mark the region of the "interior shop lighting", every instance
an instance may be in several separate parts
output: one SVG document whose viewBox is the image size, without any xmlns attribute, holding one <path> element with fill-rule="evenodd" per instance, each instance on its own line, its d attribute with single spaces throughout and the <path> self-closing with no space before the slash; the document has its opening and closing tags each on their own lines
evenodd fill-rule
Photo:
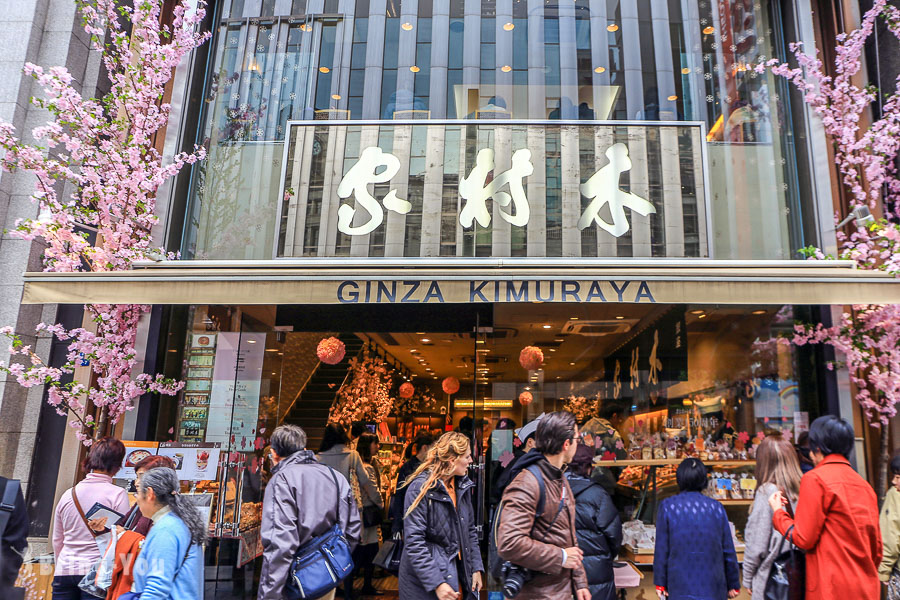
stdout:
<svg viewBox="0 0 900 600">
<path fill-rule="evenodd" d="M 514 23 L 510 22 L 508 22 L 503 25 L 503 29 L 506 31 L 512 31 L 515 27 Z"/>
<path fill-rule="evenodd" d="M 569 366 L 573 366 L 577 363 L 573 362 L 568 363 L 571 365 Z"/>
<path fill-rule="evenodd" d="M 704 312 L 704 310 L 698 309 L 699 310 L 694 310 L 690 311 L 692 315 L 693 314 L 696 315 L 703 314 Z"/>
<path fill-rule="evenodd" d="M 602 66 L 599 66 L 594 69 L 594 72 L 600 74 L 604 72 L 605 72 L 606 68 Z"/>
<path fill-rule="evenodd" d="M 702 31 L 702 33 L 706 35 L 710 35 L 714 33 L 715 31 L 714 27 L 712 26 L 706 26 Z"/>
<path fill-rule="evenodd" d="M 545 329 L 550 329 L 552 325 L 546 324 L 542 326 Z"/>
<path fill-rule="evenodd" d="M 510 72 L 512 69 L 513 68 L 509 65 L 504 65 L 501 67 L 501 71 L 507 73 L 505 72 Z"/>
<path fill-rule="evenodd" d="M 607 26 L 607 31 L 612 32 L 614 32 L 618 30 L 619 29 L 618 25 L 614 23 Z"/>
<path fill-rule="evenodd" d="M 681 70 L 681 73 L 685 75 L 689 74 L 691 70 L 689 67 L 686 67 Z"/>
<path fill-rule="evenodd" d="M 577 320 L 580 318 L 576 316 L 572 316 L 571 318 L 570 316 L 570 320 Z"/>
<path fill-rule="evenodd" d="M 766 311 L 764 310 L 756 310 L 751 312 L 751 314 L 756 315 L 761 315 L 766 314 Z"/>
<path fill-rule="evenodd" d="M 413 25 L 409 22 L 404 22 L 401 26 L 401 28 L 405 31 L 410 31 L 413 29 Z"/>
<path fill-rule="evenodd" d="M 413 65 L 409 67 L 409 70 L 414 73 L 418 73 L 420 70 L 419 66 Z"/>
<path fill-rule="evenodd" d="M 698 314 L 698 319 L 703 319 L 707 317 L 709 315 L 705 314 L 700 314 L 699 316 Z"/>
<path fill-rule="evenodd" d="M 671 95 L 667 97 L 667 100 L 672 101 L 673 101 L 677 100 L 678 96 L 676 95 Z"/>
<path fill-rule="evenodd" d="M 322 73 L 325 74 L 329 73 L 330 71 L 329 67 L 325 66 L 321 66 L 318 70 Z"/>
<path fill-rule="evenodd" d="M 341 98 L 342 97 L 338 94 L 334 94 L 330 97 L 335 100 L 340 100 Z"/>
<path fill-rule="evenodd" d="M 255 344 L 256 342 L 257 341 L 253 339 L 249 339 L 248 341 L 247 339 L 247 343 L 251 344 Z"/>
<path fill-rule="evenodd" d="M 421 338 L 421 340 L 420 340 L 423 344 L 427 344 L 431 342 L 431 339 L 429 338 Z"/>
<path fill-rule="evenodd" d="M 621 315 L 619 315 L 614 318 L 618 320 L 623 320 L 625 317 Z"/>
</svg>

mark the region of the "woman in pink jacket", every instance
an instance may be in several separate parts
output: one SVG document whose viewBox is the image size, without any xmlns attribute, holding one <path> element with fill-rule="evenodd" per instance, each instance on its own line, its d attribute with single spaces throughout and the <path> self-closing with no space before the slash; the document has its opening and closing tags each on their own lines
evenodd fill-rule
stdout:
<svg viewBox="0 0 900 600">
<path fill-rule="evenodd" d="M 53 593 L 52 600 L 95 600 L 77 587 L 78 583 L 100 557 L 94 533 L 89 526 L 83 514 L 98 502 L 122 514 L 128 512 L 129 504 L 126 491 L 112 483 L 112 477 L 121 467 L 125 454 L 125 448 L 121 441 L 107 437 L 94 443 L 83 465 L 83 469 L 88 473 L 83 480 L 63 494 L 56 508 L 52 540 L 55 556 L 55 571 L 52 586 Z M 95 528 L 113 524 L 92 523 Z"/>
</svg>

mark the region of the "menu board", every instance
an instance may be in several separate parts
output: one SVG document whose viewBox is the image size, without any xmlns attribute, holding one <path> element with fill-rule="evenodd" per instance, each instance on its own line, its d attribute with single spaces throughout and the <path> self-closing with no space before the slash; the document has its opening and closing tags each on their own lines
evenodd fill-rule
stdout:
<svg viewBox="0 0 900 600">
<path fill-rule="evenodd" d="M 217 470 L 219 461 L 220 443 L 199 443 L 165 442 L 159 444 L 158 454 L 172 458 L 175 463 L 175 467 L 179 480 L 186 481 L 196 481 L 213 480 L 217 478 Z"/>
<path fill-rule="evenodd" d="M 126 450 L 122 465 L 114 477 L 118 479 L 136 479 L 135 466 L 141 461 L 150 456 L 157 454 L 159 443 L 151 441 L 136 441 L 124 440 L 123 444 Z"/>
<path fill-rule="evenodd" d="M 176 438 L 182 442 L 204 442 L 205 438 L 217 340 L 217 333 L 205 333 L 201 334 L 192 334 L 185 376 L 185 386 L 179 406 L 178 425 Z"/>
<path fill-rule="evenodd" d="M 237 451 L 253 450 L 258 419 L 261 379 L 266 337 L 266 333 L 226 332 L 218 335 L 205 436 L 207 442 L 230 443 L 230 447 Z"/>
</svg>

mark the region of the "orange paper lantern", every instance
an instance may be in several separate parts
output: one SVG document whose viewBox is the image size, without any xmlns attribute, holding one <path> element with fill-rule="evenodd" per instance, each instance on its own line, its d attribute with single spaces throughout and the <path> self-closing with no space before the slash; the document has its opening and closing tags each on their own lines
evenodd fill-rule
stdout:
<svg viewBox="0 0 900 600">
<path fill-rule="evenodd" d="M 544 357 L 540 348 L 535 346 L 526 346 L 521 350 L 519 358 L 520 365 L 527 370 L 533 370 L 537 369 L 542 365 Z"/>
<path fill-rule="evenodd" d="M 522 406 L 526 406 L 533 401 L 533 395 L 528 391 L 523 391 L 518 398 L 519 401 Z"/>
<path fill-rule="evenodd" d="M 460 385 L 459 380 L 455 377 L 451 376 L 444 379 L 442 383 L 442 387 L 443 391 L 449 395 L 454 394 L 459 391 Z"/>
<path fill-rule="evenodd" d="M 342 341 L 335 337 L 329 337 L 320 341 L 316 351 L 318 359 L 325 364 L 334 365 L 340 363 L 345 355 L 345 345 Z"/>
<path fill-rule="evenodd" d="M 408 399 L 412 397 L 414 393 L 414 387 L 410 382 L 406 382 L 401 384 L 399 388 L 399 393 L 400 397 L 404 399 Z"/>
</svg>

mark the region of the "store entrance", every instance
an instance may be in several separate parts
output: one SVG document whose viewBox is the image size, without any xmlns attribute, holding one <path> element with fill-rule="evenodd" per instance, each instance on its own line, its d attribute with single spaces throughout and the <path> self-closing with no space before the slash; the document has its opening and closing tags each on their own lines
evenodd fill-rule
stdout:
<svg viewBox="0 0 900 600">
<path fill-rule="evenodd" d="M 777 338 L 792 329 L 795 320 L 813 320 L 810 308 L 640 304 L 577 304 L 525 302 L 490 304 L 274 306 L 193 306 L 191 345 L 201 336 L 216 349 L 188 357 L 188 385 L 178 423 L 179 442 L 216 442 L 223 448 L 219 480 L 209 489 L 217 494 L 213 517 L 216 537 L 208 552 L 207 588 L 212 597 L 254 597 L 260 564 L 259 530 L 262 498 L 271 469 L 266 457 L 268 436 L 281 423 L 299 424 L 309 435 L 308 449 L 319 451 L 327 422 L 360 423 L 378 442 L 373 456 L 380 492 L 387 506 L 395 489 L 398 469 L 409 457 L 410 443 L 419 432 L 465 431 L 472 436 L 476 461 L 471 473 L 479 485 L 477 513 L 484 530 L 498 497 L 497 478 L 525 448 L 514 430 L 552 410 L 570 410 L 582 428 L 581 442 L 594 448 L 597 467 L 591 475 L 613 495 L 623 522 L 631 522 L 633 559 L 646 558 L 658 501 L 676 491 L 672 475 L 676 462 L 689 452 L 705 458 L 715 469 L 715 480 L 739 539 L 753 491 L 740 481 L 753 475 L 749 453 L 760 431 L 799 432 L 818 414 L 820 372 L 809 350 L 778 343 Z M 192 383 L 191 364 L 206 355 L 203 368 L 211 374 L 212 384 Z M 396 594 L 396 578 L 376 578 L 377 588 Z M 390 525 L 386 518 L 380 540 L 390 537 Z M 198 416 L 206 402 L 205 421 Z M 202 389 L 213 390 L 204 400 Z"/>
</svg>

